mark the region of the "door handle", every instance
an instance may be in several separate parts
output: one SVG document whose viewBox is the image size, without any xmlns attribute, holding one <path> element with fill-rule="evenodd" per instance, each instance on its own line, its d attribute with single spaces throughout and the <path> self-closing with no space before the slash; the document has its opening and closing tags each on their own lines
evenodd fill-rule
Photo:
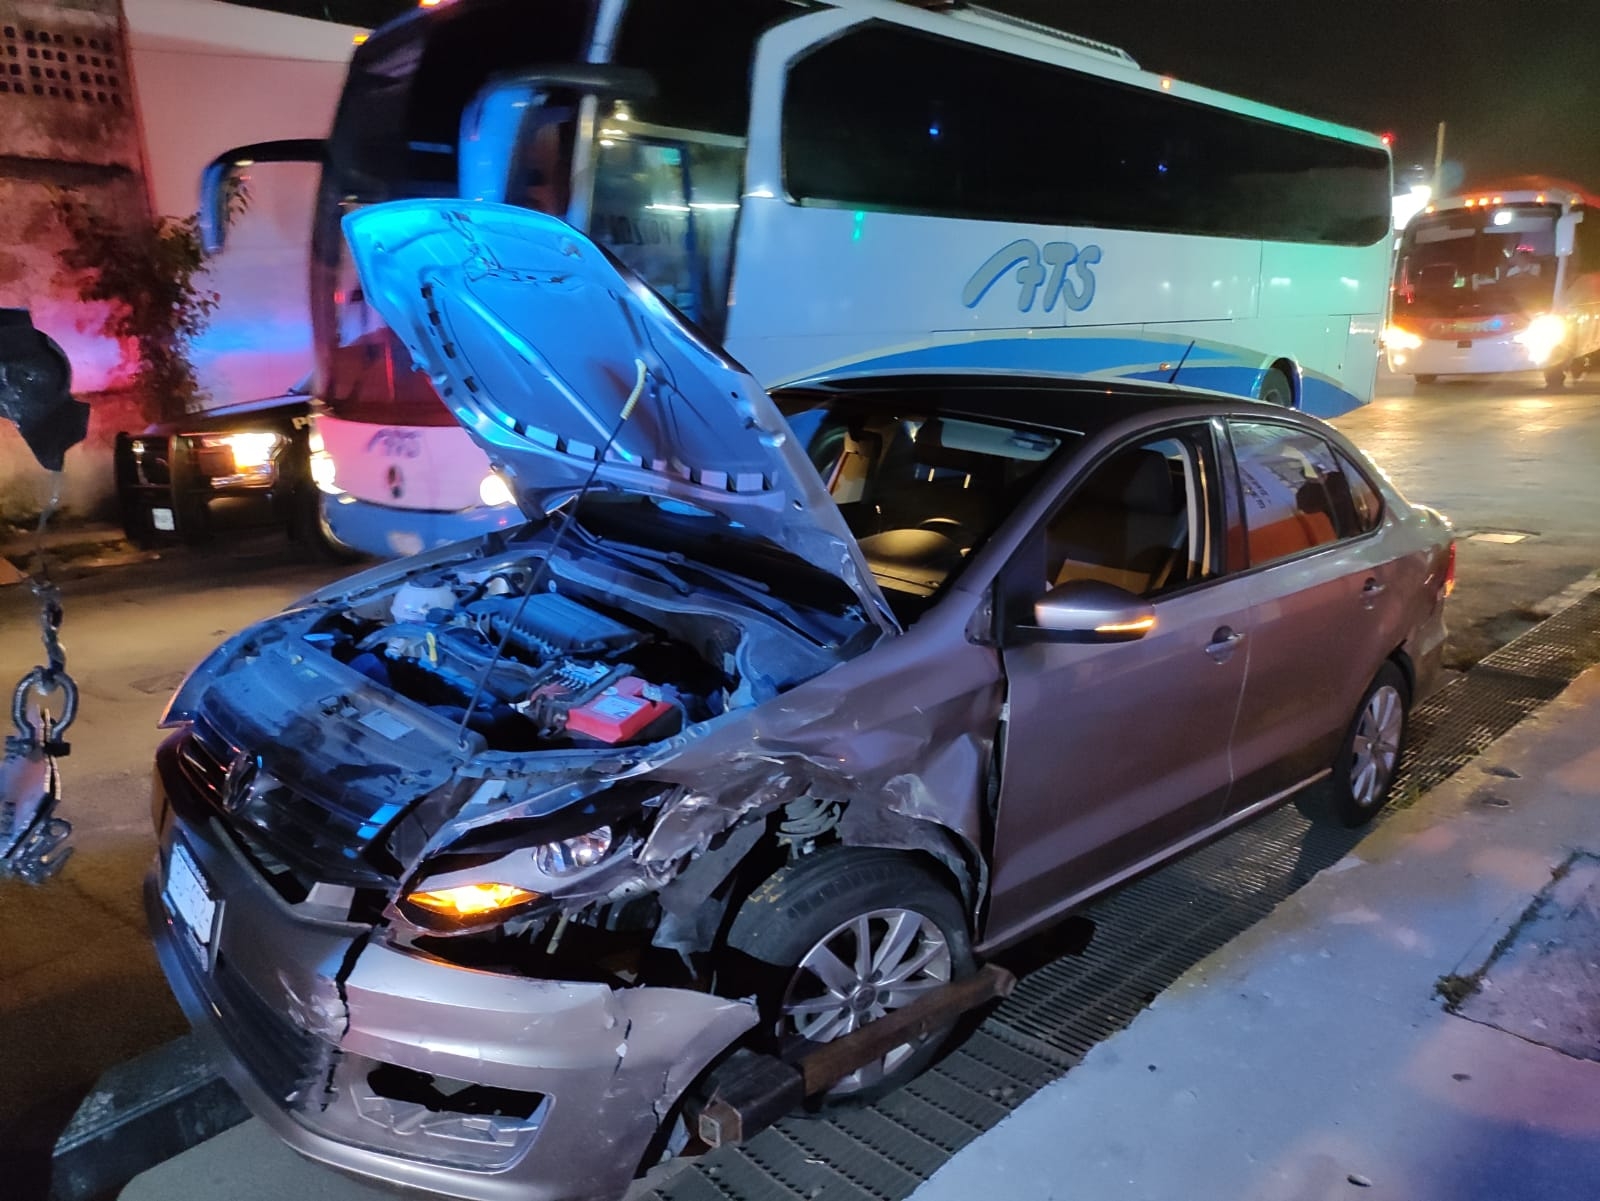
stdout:
<svg viewBox="0 0 1600 1201">
<path fill-rule="evenodd" d="M 1243 633 L 1234 631 L 1231 627 L 1223 626 L 1214 631 L 1211 642 L 1205 647 L 1206 653 L 1219 663 L 1226 662 L 1244 637 Z"/>
<path fill-rule="evenodd" d="M 1372 608 L 1376 598 L 1385 591 L 1386 586 L 1373 578 L 1367 578 L 1362 590 L 1362 600 L 1365 608 Z"/>
</svg>

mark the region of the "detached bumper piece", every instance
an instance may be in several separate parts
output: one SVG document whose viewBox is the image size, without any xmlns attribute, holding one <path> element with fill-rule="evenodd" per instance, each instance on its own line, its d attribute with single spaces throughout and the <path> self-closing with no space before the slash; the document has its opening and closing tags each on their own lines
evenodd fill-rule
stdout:
<svg viewBox="0 0 1600 1201">
<path fill-rule="evenodd" d="M 971 977 L 946 985 L 840 1039 L 821 1044 L 796 1063 L 741 1049 L 714 1070 L 707 1099 L 693 1108 L 694 1129 L 701 1141 L 711 1148 L 744 1141 L 842 1079 L 904 1044 L 926 1037 L 971 1010 L 1009 995 L 1017 984 L 1014 976 L 1003 968 L 990 963 Z"/>
</svg>

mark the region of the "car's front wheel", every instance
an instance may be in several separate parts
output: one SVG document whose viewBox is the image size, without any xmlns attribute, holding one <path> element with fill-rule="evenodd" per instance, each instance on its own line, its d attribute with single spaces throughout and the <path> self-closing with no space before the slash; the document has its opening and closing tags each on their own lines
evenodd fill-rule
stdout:
<svg viewBox="0 0 1600 1201">
<path fill-rule="evenodd" d="M 1388 800 L 1401 765 L 1408 723 L 1410 692 L 1405 676 L 1393 662 L 1386 662 L 1369 686 L 1349 726 L 1333 769 L 1335 811 L 1343 824 L 1354 828 L 1372 820 Z"/>
<path fill-rule="evenodd" d="M 834 848 L 797 859 L 772 874 L 744 900 L 729 931 L 724 991 L 758 996 L 769 1045 L 791 1058 L 803 1053 L 808 1046 L 842 1037 L 951 981 L 970 975 L 975 969 L 962 905 L 935 875 L 906 854 L 870 849 Z M 923 1039 L 894 1048 L 885 1057 L 839 1080 L 823 1097 L 826 1102 L 870 1100 L 892 1091 L 926 1069 L 953 1028 L 955 1022 Z"/>
</svg>

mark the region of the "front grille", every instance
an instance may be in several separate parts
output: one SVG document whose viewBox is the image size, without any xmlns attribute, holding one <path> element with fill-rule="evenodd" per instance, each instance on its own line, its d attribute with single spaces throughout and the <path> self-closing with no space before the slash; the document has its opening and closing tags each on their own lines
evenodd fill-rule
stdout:
<svg viewBox="0 0 1600 1201">
<path fill-rule="evenodd" d="M 196 721 L 178 747 L 179 762 L 187 779 L 206 800 L 220 810 L 223 806 L 225 789 L 229 768 L 239 751 L 208 724 Z"/>
<path fill-rule="evenodd" d="M 243 751 L 207 721 L 198 718 L 178 747 L 179 764 L 188 781 L 219 816 L 264 874 L 274 880 L 286 870 L 295 876 L 302 896 L 314 881 L 382 888 L 393 882 L 391 876 L 375 868 L 363 854 L 399 808 L 390 806 L 373 807 L 370 802 L 352 797 L 329 799 L 261 774 L 260 766 L 242 758 Z"/>
<path fill-rule="evenodd" d="M 259 1085 L 281 1103 L 288 1104 L 321 1087 L 336 1049 L 293 1023 L 287 1016 L 261 998 L 229 964 L 226 958 L 219 955 L 211 977 L 213 997 L 233 1048 Z"/>
</svg>

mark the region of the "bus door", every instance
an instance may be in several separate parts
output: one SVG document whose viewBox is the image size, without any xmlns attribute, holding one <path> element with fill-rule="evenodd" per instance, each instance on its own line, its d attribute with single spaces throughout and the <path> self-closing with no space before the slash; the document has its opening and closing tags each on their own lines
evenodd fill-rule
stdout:
<svg viewBox="0 0 1600 1201">
<path fill-rule="evenodd" d="M 704 273 L 696 248 L 696 221 L 691 199 L 687 145 L 677 141 L 606 137 L 619 131 L 604 129 L 597 148 L 590 235 L 614 254 L 694 323 L 703 320 Z"/>
</svg>

